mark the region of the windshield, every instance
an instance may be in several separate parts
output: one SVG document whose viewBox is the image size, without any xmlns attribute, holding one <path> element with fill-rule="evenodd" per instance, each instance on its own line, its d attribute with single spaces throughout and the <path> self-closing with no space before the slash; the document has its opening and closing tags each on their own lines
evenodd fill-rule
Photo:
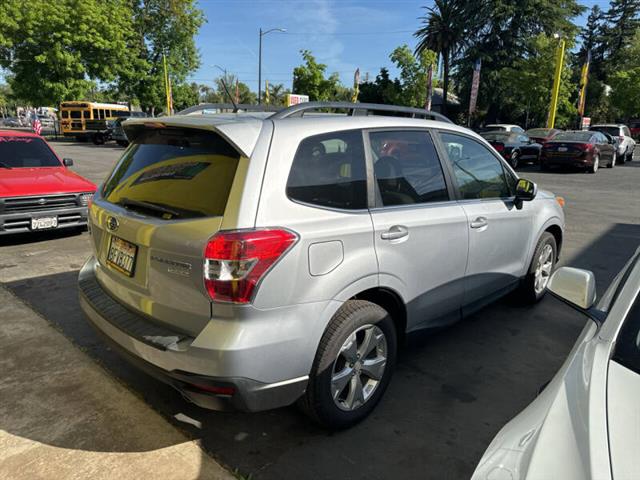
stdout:
<svg viewBox="0 0 640 480">
<path fill-rule="evenodd" d="M 536 129 L 531 129 L 526 131 L 526 133 L 530 136 L 546 137 L 551 131 L 550 129 L 538 128 Z"/>
<path fill-rule="evenodd" d="M 595 131 L 606 133 L 612 136 L 616 136 L 620 135 L 620 131 L 619 127 L 609 127 L 599 126 L 595 126 L 590 128 L 590 130 Z"/>
<path fill-rule="evenodd" d="M 586 142 L 590 141 L 591 137 L 592 137 L 592 133 L 588 132 L 564 132 L 560 133 L 554 137 L 554 141 L 569 141 Z"/>
<path fill-rule="evenodd" d="M 240 156 L 225 140 L 215 133 L 200 130 L 176 128 L 143 129 L 134 135 L 135 140 L 118 163 L 103 189 L 103 195 L 107 201 L 163 219 L 186 218 L 223 215 Z"/>
<path fill-rule="evenodd" d="M 48 146 L 42 139 L 34 137 L 4 136 L 0 136 L 0 168 L 28 168 L 51 167 L 61 167 L 61 163 Z M 0 169 L 0 176 L 3 174 Z"/>
</svg>

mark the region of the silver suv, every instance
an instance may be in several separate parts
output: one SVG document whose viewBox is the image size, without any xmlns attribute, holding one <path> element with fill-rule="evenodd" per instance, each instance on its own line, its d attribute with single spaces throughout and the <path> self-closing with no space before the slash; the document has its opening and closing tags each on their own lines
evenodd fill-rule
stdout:
<svg viewBox="0 0 640 480">
<path fill-rule="evenodd" d="M 564 215 L 558 199 L 519 177 L 480 136 L 428 111 L 381 105 L 307 102 L 275 113 L 201 114 L 126 121 L 124 127 L 131 144 L 95 196 L 89 212 L 94 254 L 79 274 L 80 303 L 91 323 L 134 363 L 179 390 L 188 400 L 207 408 L 258 411 L 299 402 L 314 419 L 330 428 L 346 428 L 368 415 L 382 397 L 392 374 L 399 347 L 409 332 L 446 326 L 516 288 L 526 302 L 541 299 L 563 243 Z M 344 110 L 348 114 L 326 114 L 327 109 Z"/>
<path fill-rule="evenodd" d="M 589 130 L 602 132 L 608 134 L 616 140 L 617 148 L 617 156 L 618 162 L 622 164 L 633 160 L 636 143 L 631 134 L 630 130 L 626 125 L 620 124 L 600 124 L 591 126 Z"/>
</svg>

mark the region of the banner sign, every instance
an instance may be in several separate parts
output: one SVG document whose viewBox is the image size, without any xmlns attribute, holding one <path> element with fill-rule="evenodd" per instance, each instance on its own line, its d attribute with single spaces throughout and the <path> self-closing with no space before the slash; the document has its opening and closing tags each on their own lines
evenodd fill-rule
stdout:
<svg viewBox="0 0 640 480">
<path fill-rule="evenodd" d="M 430 64 L 428 69 L 427 76 L 427 86 L 426 95 L 425 108 L 427 111 L 431 111 L 432 107 L 433 82 L 433 64 Z"/>
<path fill-rule="evenodd" d="M 476 109 L 480 78 L 481 62 L 480 58 L 475 62 L 472 81 L 469 108 L 469 116 L 472 116 Z"/>
</svg>

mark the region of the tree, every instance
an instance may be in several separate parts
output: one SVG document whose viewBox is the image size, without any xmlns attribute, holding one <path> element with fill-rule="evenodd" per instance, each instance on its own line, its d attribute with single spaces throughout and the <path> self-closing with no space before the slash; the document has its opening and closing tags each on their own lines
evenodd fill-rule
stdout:
<svg viewBox="0 0 640 480">
<path fill-rule="evenodd" d="M 360 84 L 360 90 L 359 101 L 367 103 L 392 104 L 399 104 L 402 93 L 402 86 L 398 79 L 391 80 L 388 69 L 382 67 L 374 82 L 364 82 Z"/>
<path fill-rule="evenodd" d="M 465 30 L 463 1 L 458 0 L 434 0 L 434 7 L 425 7 L 428 13 L 422 18 L 423 26 L 414 35 L 419 39 L 416 49 L 417 55 L 427 50 L 431 50 L 441 55 L 443 60 L 443 98 L 442 113 L 446 115 L 449 85 L 450 65 L 460 51 Z"/>
<path fill-rule="evenodd" d="M 204 21 L 203 12 L 196 7 L 195 0 L 134 0 L 132 18 L 134 35 L 130 36 L 128 42 L 129 68 L 118 78 L 118 86 L 130 98 L 137 99 L 146 110 L 152 112 L 165 106 L 166 102 L 165 96 L 163 56 L 165 56 L 174 91 L 182 88 L 187 76 L 198 68 L 200 61 L 194 38 Z"/>
<path fill-rule="evenodd" d="M 395 64 L 400 72 L 400 79 L 401 89 L 399 101 L 400 104 L 414 107 L 424 107 L 426 102 L 426 93 L 428 73 L 429 66 L 436 65 L 436 53 L 428 49 L 422 49 L 415 57 L 407 45 L 403 45 L 398 47 L 391 53 L 390 58 Z"/>
<path fill-rule="evenodd" d="M 632 39 L 625 48 L 621 49 L 621 61 L 617 70 L 610 77 L 611 92 L 610 97 L 611 105 L 620 116 L 627 120 L 638 116 L 640 112 L 640 83 L 638 80 L 640 77 L 640 27 Z"/>
<path fill-rule="evenodd" d="M 293 92 L 295 93 L 308 95 L 311 101 L 325 101 L 334 100 L 339 93 L 344 94 L 341 88 L 339 77 L 335 74 L 325 78 L 326 65 L 317 62 L 315 58 L 309 50 L 301 50 L 301 54 L 304 60 L 304 64 L 294 68 L 293 75 Z"/>
<path fill-rule="evenodd" d="M 640 25 L 640 0 L 610 0 L 610 6 L 605 15 L 605 19 L 607 24 L 604 29 L 602 42 L 606 47 L 606 55 L 609 60 L 609 65 L 614 68 L 617 61 L 621 60 L 620 55 L 623 50 L 629 45 Z"/>
<path fill-rule="evenodd" d="M 15 95 L 35 105 L 52 105 L 64 100 L 82 99 L 98 81 L 105 82 L 113 81 L 127 69 L 129 64 L 129 54 L 127 44 L 133 33 L 131 22 L 131 9 L 127 0 L 58 0 L 54 2 L 25 2 L 21 0 L 3 0 L 0 4 L 0 66 L 10 71 L 9 83 Z"/>
<path fill-rule="evenodd" d="M 269 103 L 272 105 L 285 105 L 286 96 L 290 91 L 283 86 L 285 85 L 281 84 L 269 84 Z"/>
</svg>

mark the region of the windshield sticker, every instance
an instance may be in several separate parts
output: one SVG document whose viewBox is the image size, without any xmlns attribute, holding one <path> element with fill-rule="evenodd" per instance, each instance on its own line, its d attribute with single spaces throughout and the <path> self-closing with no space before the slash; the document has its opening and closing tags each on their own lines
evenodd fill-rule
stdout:
<svg viewBox="0 0 640 480">
<path fill-rule="evenodd" d="M 207 162 L 190 162 L 174 165 L 162 166 L 148 170 L 140 175 L 132 184 L 133 185 L 154 181 L 165 180 L 191 180 L 198 174 L 207 168 L 211 164 Z"/>
<path fill-rule="evenodd" d="M 33 140 L 33 138 L 27 137 L 14 136 L 8 137 L 4 136 L 0 136 L 0 142 L 10 142 L 27 143 L 31 143 Z"/>
</svg>

